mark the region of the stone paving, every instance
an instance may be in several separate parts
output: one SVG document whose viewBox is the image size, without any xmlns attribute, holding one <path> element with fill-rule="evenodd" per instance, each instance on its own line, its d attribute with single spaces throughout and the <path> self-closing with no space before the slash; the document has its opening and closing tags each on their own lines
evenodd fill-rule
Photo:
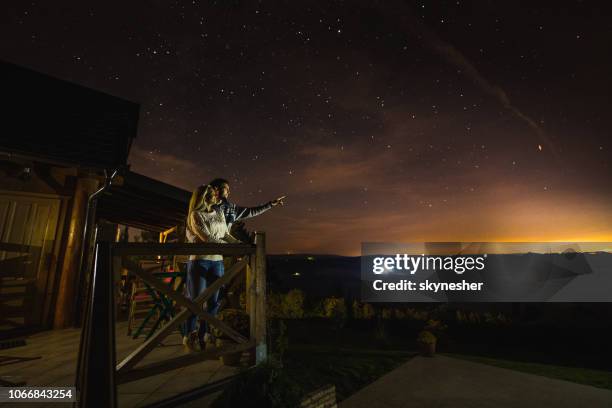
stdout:
<svg viewBox="0 0 612 408">
<path fill-rule="evenodd" d="M 437 354 L 434 358 L 416 357 L 341 402 L 340 408 L 369 408 L 373 407 L 390 408 L 430 408 L 482 408 L 486 407 L 505 408 L 574 408 L 578 407 L 591 408 L 612 408 L 612 391 L 544 377 L 443 356 Z"/>
</svg>

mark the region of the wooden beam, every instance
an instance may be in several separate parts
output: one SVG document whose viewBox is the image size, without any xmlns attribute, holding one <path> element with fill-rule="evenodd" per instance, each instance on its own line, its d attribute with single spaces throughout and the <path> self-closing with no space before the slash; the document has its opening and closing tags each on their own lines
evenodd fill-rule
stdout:
<svg viewBox="0 0 612 408">
<path fill-rule="evenodd" d="M 151 363 L 117 374 L 117 383 L 122 384 L 163 373 L 172 370 L 198 363 L 205 360 L 217 358 L 225 354 L 244 351 L 248 350 L 254 346 L 253 340 L 246 343 L 226 346 L 219 349 L 195 353 L 190 353 L 160 362 Z"/>
<path fill-rule="evenodd" d="M 239 343 L 245 343 L 249 340 L 236 331 L 230 326 L 218 319 L 212 315 L 205 312 L 199 314 L 202 319 L 206 320 L 210 324 L 217 327 L 220 331 L 229 336 L 230 338 Z"/>
<path fill-rule="evenodd" d="M 86 178 L 79 178 L 76 183 L 74 194 L 71 201 L 68 230 L 65 235 L 66 245 L 60 269 L 59 284 L 53 320 L 53 329 L 60 329 L 70 327 L 74 324 L 76 300 L 78 298 L 80 289 L 77 283 L 79 281 L 81 253 L 83 243 L 83 231 L 85 226 L 85 222 L 88 198 L 98 187 L 98 180 L 92 177 Z"/>
<path fill-rule="evenodd" d="M 158 291 L 175 301 L 177 304 L 190 310 L 194 314 L 199 316 L 226 334 L 232 339 L 240 343 L 246 343 L 248 340 L 235 330 L 212 315 L 205 313 L 201 305 L 199 306 L 194 302 L 184 297 L 184 295 L 170 288 L 154 276 L 148 271 L 143 269 L 134 262 L 128 261 L 130 269 L 134 274 Z"/>
<path fill-rule="evenodd" d="M 255 344 L 255 359 L 256 365 L 267 360 L 266 327 L 267 322 L 266 319 L 266 259 L 265 238 L 265 234 L 257 231 L 255 239 L 256 246 L 255 263 L 255 285 L 256 289 L 255 312 L 255 329 L 254 336 Z"/>
<path fill-rule="evenodd" d="M 209 255 L 213 254 L 230 255 L 243 255 L 250 254 L 255 252 L 255 245 L 238 243 L 234 244 L 202 243 L 192 243 L 194 244 L 183 243 L 115 243 L 113 249 L 113 253 L 117 255 Z"/>
<path fill-rule="evenodd" d="M 191 315 L 191 311 L 187 308 L 178 313 L 158 331 L 135 350 L 117 365 L 117 371 L 121 373 L 132 368 L 146 356 L 152 349 L 156 347 L 159 342 L 173 332 L 174 329 Z M 229 281 L 236 275 L 242 271 L 246 264 L 246 260 L 241 260 L 236 264 L 222 277 L 218 279 L 204 291 L 201 295 L 196 298 L 194 302 L 201 309 L 204 302 L 216 292 L 221 286 Z"/>
<path fill-rule="evenodd" d="M 256 307 L 255 309 L 257 292 L 256 291 L 255 273 L 256 267 L 256 255 L 251 255 L 247 269 L 246 280 L 246 287 L 245 291 L 246 299 L 246 308 L 249 315 L 250 321 L 250 338 L 255 339 L 256 313 Z"/>
<path fill-rule="evenodd" d="M 194 314 L 199 314 L 202 310 L 197 304 L 185 298 L 183 294 L 170 288 L 153 275 L 150 271 L 158 268 L 156 267 L 151 268 L 148 270 L 143 268 L 136 263 L 124 258 L 123 263 L 129 271 L 158 291 L 172 299 L 179 305 L 189 309 Z"/>
<path fill-rule="evenodd" d="M 225 293 L 228 295 L 231 293 L 235 293 L 236 291 L 240 289 L 241 283 L 244 282 L 241 278 L 242 277 L 238 277 L 234 279 L 233 279 L 231 283 L 227 286 L 226 287 Z M 220 301 L 219 311 L 223 310 L 228 304 L 229 302 L 229 296 L 225 296 Z M 249 265 L 247 265 L 246 270 L 248 273 L 248 269 Z M 246 278 L 246 273 L 245 276 Z"/>
<path fill-rule="evenodd" d="M 98 242 L 96 246 L 93 274 L 90 284 L 87 308 L 85 313 L 77 366 L 76 384 L 79 395 L 78 407 L 97 407 L 102 406 L 112 408 L 117 406 L 116 385 L 116 380 L 114 363 L 116 359 L 114 299 L 114 288 L 112 268 L 111 242 Z"/>
</svg>

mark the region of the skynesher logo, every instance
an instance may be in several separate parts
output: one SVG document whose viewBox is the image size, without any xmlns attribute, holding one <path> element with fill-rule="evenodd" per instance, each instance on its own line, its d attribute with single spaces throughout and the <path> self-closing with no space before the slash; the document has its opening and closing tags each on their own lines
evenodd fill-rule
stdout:
<svg viewBox="0 0 612 408">
<path fill-rule="evenodd" d="M 466 271 L 476 270 L 481 271 L 485 268 L 485 259 L 488 255 L 476 256 L 457 256 L 453 257 L 431 256 L 427 256 L 423 254 L 419 256 L 413 256 L 405 254 L 397 254 L 394 256 L 373 258 L 373 265 L 372 272 L 375 274 L 382 274 L 386 272 L 397 271 L 405 271 L 414 274 L 419 270 L 439 270 L 453 271 L 457 274 L 462 274 Z"/>
</svg>

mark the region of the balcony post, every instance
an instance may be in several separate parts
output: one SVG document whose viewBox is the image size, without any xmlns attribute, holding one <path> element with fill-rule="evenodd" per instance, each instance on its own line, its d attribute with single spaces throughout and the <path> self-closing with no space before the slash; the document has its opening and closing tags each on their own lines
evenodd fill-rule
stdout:
<svg viewBox="0 0 612 408">
<path fill-rule="evenodd" d="M 115 378 L 115 366 L 116 358 L 115 343 L 114 280 L 112 256 L 112 244 L 109 239 L 96 242 L 95 251 L 95 260 L 93 272 L 90 282 L 79 351 L 79 357 L 77 369 L 77 386 L 78 400 L 77 407 L 95 407 L 102 406 L 112 408 L 117 407 L 117 400 Z"/>
<path fill-rule="evenodd" d="M 262 232 L 256 232 L 255 237 L 256 250 L 255 255 L 255 305 L 250 307 L 255 310 L 255 326 L 254 330 L 255 350 L 255 363 L 258 364 L 267 360 L 266 323 L 266 261 L 265 234 Z"/>
</svg>

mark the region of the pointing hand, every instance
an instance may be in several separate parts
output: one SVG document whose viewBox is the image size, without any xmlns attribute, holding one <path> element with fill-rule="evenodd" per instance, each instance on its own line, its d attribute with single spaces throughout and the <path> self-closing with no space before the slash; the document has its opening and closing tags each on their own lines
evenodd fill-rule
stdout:
<svg viewBox="0 0 612 408">
<path fill-rule="evenodd" d="M 272 201 L 271 200 L 271 205 L 274 207 L 280 204 L 281 206 L 284 205 L 284 201 L 283 201 L 286 197 L 287 196 L 282 196 L 278 198 Z"/>
</svg>

